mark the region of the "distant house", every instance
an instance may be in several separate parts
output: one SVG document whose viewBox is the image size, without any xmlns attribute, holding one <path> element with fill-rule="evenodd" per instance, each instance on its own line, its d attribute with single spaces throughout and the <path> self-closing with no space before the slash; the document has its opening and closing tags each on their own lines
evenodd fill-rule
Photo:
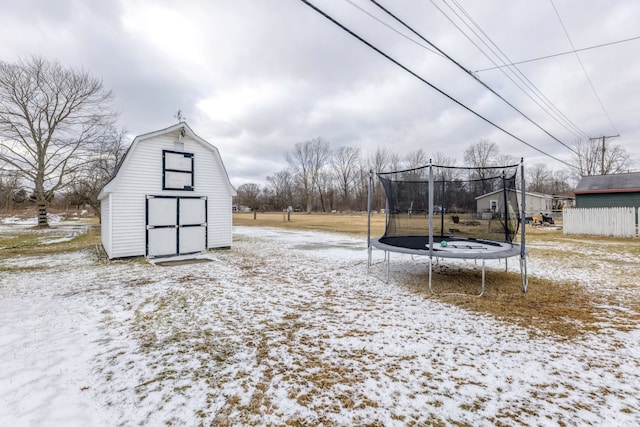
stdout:
<svg viewBox="0 0 640 427">
<path fill-rule="evenodd" d="M 553 207 L 552 212 L 561 212 L 565 208 L 570 208 L 575 207 L 575 195 L 573 192 L 569 193 L 553 194 Z"/>
<path fill-rule="evenodd" d="M 554 208 L 554 204 L 556 201 L 552 195 L 532 192 L 525 192 L 525 206 L 527 216 L 542 213 L 550 213 Z M 503 204 L 499 197 L 503 197 L 503 190 L 498 190 L 493 192 L 476 197 L 477 211 L 479 214 L 500 212 L 501 208 Z M 519 205 L 522 203 L 522 195 L 520 190 L 516 190 Z M 521 206 L 516 207 L 519 211 Z"/>
<path fill-rule="evenodd" d="M 640 206 L 640 172 L 632 173 L 586 176 L 581 179 L 575 191 L 576 203 L 576 208 L 611 207 L 636 207 Z"/>
<path fill-rule="evenodd" d="M 244 205 L 238 205 L 234 204 L 232 207 L 232 211 L 235 213 L 241 212 L 242 213 L 246 213 L 251 212 L 251 208 L 248 207 Z"/>
<path fill-rule="evenodd" d="M 211 248 L 230 247 L 232 239 L 232 197 L 237 194 L 230 181 L 217 148 L 195 134 L 186 123 L 181 122 L 168 128 L 138 136 L 133 141 L 111 180 L 104 186 L 99 195 L 101 203 L 101 234 L 103 246 L 109 258 L 118 258 L 134 256 L 161 257 L 199 253 Z"/>
</svg>

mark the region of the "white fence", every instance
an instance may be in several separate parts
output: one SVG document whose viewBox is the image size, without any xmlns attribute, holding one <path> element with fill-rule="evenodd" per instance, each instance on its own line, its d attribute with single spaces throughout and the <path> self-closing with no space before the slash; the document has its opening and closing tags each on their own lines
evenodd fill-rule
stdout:
<svg viewBox="0 0 640 427">
<path fill-rule="evenodd" d="M 563 210 L 563 234 L 580 234 L 604 236 L 632 238 L 638 236 L 637 209 L 632 207 L 618 207 L 616 208 L 569 208 Z"/>
</svg>

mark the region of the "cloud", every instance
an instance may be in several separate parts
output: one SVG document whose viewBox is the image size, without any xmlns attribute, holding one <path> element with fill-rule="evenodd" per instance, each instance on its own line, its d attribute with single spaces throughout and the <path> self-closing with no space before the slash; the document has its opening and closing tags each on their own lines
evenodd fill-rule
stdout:
<svg viewBox="0 0 640 427">
<path fill-rule="evenodd" d="M 218 147 L 234 183 L 257 182 L 287 166 L 283 156 L 297 143 L 321 136 L 334 147 L 348 145 L 360 147 L 364 156 L 383 145 L 402 156 L 421 148 L 429 155 L 439 152 L 462 161 L 463 148 L 482 138 L 496 141 L 502 153 L 549 164 L 553 169 L 565 167 L 501 132 L 396 66 L 300 2 L 280 0 L 261 2 L 249 0 L 200 2 L 194 0 L 97 2 L 33 0 L 6 4 L 0 17 L 0 57 L 8 62 L 35 53 L 90 72 L 114 90 L 123 125 L 135 136 L 175 123 L 174 115 L 180 108 L 194 131 Z M 561 141 L 572 144 L 577 140 L 576 132 L 558 123 L 518 87 L 535 87 L 577 127 L 592 137 L 621 133 L 618 141 L 640 162 L 640 123 L 637 119 L 640 56 L 636 54 L 640 40 L 579 53 L 581 60 L 611 120 L 605 115 L 574 54 L 522 64 L 518 68 L 527 76 L 515 83 L 498 69 L 475 74 Z M 570 46 L 551 4 L 490 2 L 461 4 L 472 21 L 462 22 L 445 3 L 390 1 L 387 7 L 471 71 L 494 65 L 467 37 L 487 50 L 469 30 L 474 22 L 512 62 L 570 50 Z M 418 45 L 423 43 L 368 2 L 316 1 L 324 10 L 426 80 L 490 120 L 529 143 L 561 159 L 568 159 L 572 153 L 526 120 L 450 62 Z M 636 23 L 640 20 L 640 4 L 631 0 L 618 0 L 604 4 L 568 0 L 554 3 L 576 48 L 638 36 Z M 395 28 L 390 30 L 367 13 Z"/>
</svg>

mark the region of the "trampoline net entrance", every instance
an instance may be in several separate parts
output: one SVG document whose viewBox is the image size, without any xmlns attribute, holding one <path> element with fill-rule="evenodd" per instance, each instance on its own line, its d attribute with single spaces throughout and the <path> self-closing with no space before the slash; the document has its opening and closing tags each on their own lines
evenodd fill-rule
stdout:
<svg viewBox="0 0 640 427">
<path fill-rule="evenodd" d="M 424 249 L 429 247 L 429 236 L 433 235 L 433 247 L 440 246 L 442 241 L 461 240 L 479 240 L 485 243 L 498 242 L 511 243 L 517 234 L 521 223 L 521 219 L 517 196 L 516 177 L 520 165 L 478 168 L 454 167 L 430 165 L 410 170 L 377 173 L 386 195 L 386 222 L 384 235 L 378 241 L 389 245 L 413 249 Z"/>
</svg>

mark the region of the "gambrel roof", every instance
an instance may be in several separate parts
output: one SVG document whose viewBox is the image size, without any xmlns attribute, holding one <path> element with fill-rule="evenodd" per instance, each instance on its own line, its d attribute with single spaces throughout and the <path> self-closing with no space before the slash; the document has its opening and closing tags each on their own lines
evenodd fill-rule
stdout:
<svg viewBox="0 0 640 427">
<path fill-rule="evenodd" d="M 124 156 L 116 167 L 113 175 L 109 182 L 103 187 L 97 199 L 101 200 L 108 194 L 114 191 L 118 187 L 119 173 L 120 169 L 126 166 L 130 154 L 134 152 L 137 146 L 143 141 L 167 134 L 176 133 L 180 133 L 184 136 L 188 136 L 201 145 L 211 151 L 225 178 L 225 186 L 228 188 L 230 195 L 235 196 L 236 192 L 229 179 L 228 174 L 220 156 L 218 149 L 194 133 L 192 129 L 188 126 L 186 122 L 180 122 L 164 129 L 136 136 Z"/>
</svg>

